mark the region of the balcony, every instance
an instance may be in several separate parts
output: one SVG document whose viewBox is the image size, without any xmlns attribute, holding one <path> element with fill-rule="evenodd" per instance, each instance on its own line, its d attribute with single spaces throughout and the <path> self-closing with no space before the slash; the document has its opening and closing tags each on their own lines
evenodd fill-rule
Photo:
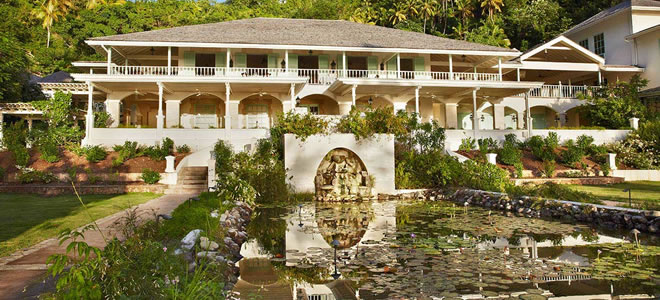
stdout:
<svg viewBox="0 0 660 300">
<path fill-rule="evenodd" d="M 581 95 L 592 95 L 594 91 L 601 89 L 603 87 L 597 86 L 587 86 L 557 85 L 543 85 L 542 87 L 533 89 L 529 91 L 529 97 L 540 98 L 558 98 L 577 99 Z M 519 97 L 524 97 L 524 93 L 519 94 L 515 96 Z"/>
<path fill-rule="evenodd" d="M 484 81 L 493 82 L 502 81 L 502 77 L 497 73 L 445 72 L 419 71 L 397 71 L 375 70 L 350 70 L 320 69 L 293 69 L 271 68 L 248 68 L 198 67 L 192 67 L 142 66 L 110 66 L 109 75 L 118 76 L 154 76 L 158 77 L 167 76 L 195 77 L 204 78 L 220 77 L 239 78 L 307 78 L 307 83 L 317 85 L 329 85 L 339 78 L 354 78 L 396 80 L 404 80 L 447 81 L 451 80 L 462 81 Z"/>
</svg>

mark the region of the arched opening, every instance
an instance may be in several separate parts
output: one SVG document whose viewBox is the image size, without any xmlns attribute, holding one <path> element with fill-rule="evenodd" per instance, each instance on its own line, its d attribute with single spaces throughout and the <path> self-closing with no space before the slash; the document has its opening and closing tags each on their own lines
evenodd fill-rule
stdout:
<svg viewBox="0 0 660 300">
<path fill-rule="evenodd" d="M 586 116 L 585 112 L 583 111 L 577 106 L 566 111 L 563 117 L 564 118 L 563 122 L 563 126 L 573 127 L 588 126 L 590 125 L 590 123 Z"/>
<path fill-rule="evenodd" d="M 225 114 L 225 104 L 223 100 L 215 95 L 202 93 L 198 94 L 192 95 L 182 100 L 180 106 L 180 126 L 184 128 L 221 128 L 224 126 L 223 117 Z"/>
<path fill-rule="evenodd" d="M 124 98 L 120 104 L 120 116 L 119 121 L 120 127 L 157 128 L 158 103 L 159 99 L 157 94 L 151 93 L 141 93 L 137 92 Z M 163 104 L 163 115 L 166 115 L 166 108 Z"/>
<path fill-rule="evenodd" d="M 504 110 L 504 128 L 509 130 L 518 129 L 518 122 L 523 120 L 518 120 L 518 112 L 510 107 L 506 106 Z"/>
<path fill-rule="evenodd" d="M 243 129 L 266 128 L 270 128 L 277 114 L 281 114 L 283 111 L 283 106 L 280 100 L 269 94 L 257 94 L 245 98 L 239 102 L 238 128 Z"/>
<path fill-rule="evenodd" d="M 364 164 L 357 154 L 348 149 L 342 148 L 337 148 L 328 152 L 319 164 L 314 181 L 317 200 L 324 201 L 353 201 L 371 198 L 373 194 L 373 181 Z"/>
<path fill-rule="evenodd" d="M 560 121 L 559 116 L 556 111 L 549 107 L 543 106 L 535 106 L 530 108 L 530 112 L 532 119 L 532 129 L 546 129 L 552 127 L 560 127 Z"/>
<path fill-rule="evenodd" d="M 337 102 L 329 96 L 318 94 L 313 94 L 304 97 L 300 101 L 298 107 L 302 107 L 307 108 L 308 112 L 312 114 L 319 115 L 339 115 L 339 106 Z"/>
<path fill-rule="evenodd" d="M 356 105 L 357 109 L 361 110 L 365 110 L 369 108 L 369 107 L 374 108 L 394 107 L 393 106 L 393 105 L 390 101 L 385 98 L 378 96 L 364 96 L 357 99 L 356 100 Z"/>
<path fill-rule="evenodd" d="M 433 100 L 429 97 L 420 97 L 419 102 L 419 115 L 423 122 L 427 122 L 434 118 L 433 106 Z M 414 113 L 416 110 L 415 99 L 413 98 L 406 103 L 406 111 L 409 113 Z"/>
</svg>

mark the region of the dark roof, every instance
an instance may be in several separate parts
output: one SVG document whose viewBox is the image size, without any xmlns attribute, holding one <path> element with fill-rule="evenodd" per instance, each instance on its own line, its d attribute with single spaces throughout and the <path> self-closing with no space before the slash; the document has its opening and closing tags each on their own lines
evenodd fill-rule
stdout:
<svg viewBox="0 0 660 300">
<path fill-rule="evenodd" d="M 644 90 L 639 93 L 639 95 L 643 97 L 650 96 L 660 95 L 660 86 L 652 88 L 651 88 Z"/>
<path fill-rule="evenodd" d="M 281 18 L 253 18 L 232 21 L 195 25 L 93 38 L 91 40 L 100 41 L 176 42 L 223 43 L 247 44 L 295 45 L 378 48 L 394 48 L 440 50 L 512 51 L 511 49 L 496 47 L 413 32 L 340 20 L 285 19 Z"/>
<path fill-rule="evenodd" d="M 617 5 L 610 8 L 602 11 L 575 26 L 563 33 L 565 35 L 573 33 L 581 30 L 585 28 L 598 21 L 613 15 L 632 6 L 660 7 L 660 1 L 656 0 L 628 0 L 623 2 L 622 2 Z"/>
<path fill-rule="evenodd" d="M 65 83 L 72 82 L 74 81 L 73 77 L 71 77 L 69 73 L 63 71 L 60 71 L 53 73 L 44 77 L 41 77 L 34 75 L 31 76 L 31 81 L 35 82 L 36 83 Z"/>
</svg>

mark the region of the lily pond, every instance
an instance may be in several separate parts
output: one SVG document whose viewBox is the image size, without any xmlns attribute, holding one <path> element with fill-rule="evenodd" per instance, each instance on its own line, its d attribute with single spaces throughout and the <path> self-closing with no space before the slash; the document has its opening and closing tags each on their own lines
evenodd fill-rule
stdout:
<svg viewBox="0 0 660 300">
<path fill-rule="evenodd" d="M 458 207 L 446 201 L 375 201 L 343 204 L 314 202 L 297 205 L 261 207 L 256 209 L 248 229 L 249 240 L 241 248 L 240 277 L 232 293 L 242 299 L 464 299 L 493 298 L 550 299 L 554 297 L 581 296 L 585 299 L 610 299 L 614 296 L 634 295 L 635 299 L 654 298 L 660 294 L 660 241 L 658 237 L 622 231 L 604 231 L 583 225 L 512 216 L 501 212 L 473 207 Z"/>
</svg>

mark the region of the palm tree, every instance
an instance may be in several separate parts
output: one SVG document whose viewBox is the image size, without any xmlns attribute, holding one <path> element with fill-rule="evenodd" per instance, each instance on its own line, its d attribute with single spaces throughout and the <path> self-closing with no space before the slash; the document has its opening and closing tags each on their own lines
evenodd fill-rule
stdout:
<svg viewBox="0 0 660 300">
<path fill-rule="evenodd" d="M 38 9 L 34 12 L 37 18 L 42 19 L 42 26 L 47 29 L 47 49 L 50 43 L 51 30 L 52 24 L 67 13 L 69 8 L 73 6 L 73 2 L 70 0 L 45 0 Z"/>
<path fill-rule="evenodd" d="M 487 8 L 490 20 L 493 21 L 494 17 L 494 12 L 496 11 L 501 12 L 501 7 L 504 6 L 503 0 L 482 0 L 481 5 L 485 12 Z"/>
<path fill-rule="evenodd" d="M 407 18 L 407 13 L 406 15 L 407 10 L 403 3 L 399 3 L 393 8 L 389 8 L 388 12 L 390 16 L 389 21 L 393 24 L 391 25 L 396 25 L 396 24 L 406 20 Z"/>
<path fill-rule="evenodd" d="M 466 23 L 467 19 L 474 16 L 473 9 L 474 11 L 474 4 L 473 0 L 456 0 L 456 3 L 458 11 L 459 11 L 461 20 L 462 28 L 466 29 Z"/>
<path fill-rule="evenodd" d="M 423 16 L 424 20 L 424 33 L 426 33 L 426 27 L 427 19 L 430 18 L 434 17 L 437 13 L 437 0 L 420 0 L 419 11 L 419 13 Z"/>
</svg>

